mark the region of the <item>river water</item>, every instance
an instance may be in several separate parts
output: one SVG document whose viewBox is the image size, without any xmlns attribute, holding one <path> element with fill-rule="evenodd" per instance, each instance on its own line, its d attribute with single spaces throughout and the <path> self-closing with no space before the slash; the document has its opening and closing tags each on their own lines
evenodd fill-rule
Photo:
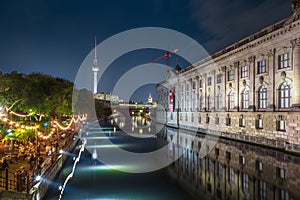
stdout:
<svg viewBox="0 0 300 200">
<path fill-rule="evenodd" d="M 209 149 L 205 144 L 204 135 L 192 133 L 194 132 L 163 127 L 157 134 L 150 134 L 156 128 L 151 126 L 141 127 L 134 126 L 132 130 L 134 134 L 127 134 L 111 125 L 106 125 L 101 130 L 91 126 L 82 133 L 82 138 L 86 138 L 88 142 L 77 166 L 73 177 L 65 188 L 62 199 L 68 199 L 73 200 L 77 199 L 138 200 L 156 200 L 173 199 L 177 200 L 210 199 L 266 199 L 283 200 L 300 199 L 300 193 L 299 189 L 300 183 L 300 157 L 267 148 L 219 138 L 213 148 Z M 141 163 L 137 164 L 133 162 L 131 167 L 127 161 L 126 168 L 122 168 L 125 159 L 119 156 L 112 167 L 99 161 L 99 155 L 111 152 L 112 157 L 116 154 L 112 151 L 116 146 L 130 152 L 139 153 L 151 152 L 167 146 L 166 156 L 171 160 L 178 156 L 177 160 L 166 167 L 154 171 L 141 173 L 128 173 L 123 171 L 134 171 Z M 73 157 L 77 156 L 80 146 L 70 157 L 55 181 L 51 182 L 49 191 L 44 199 L 58 199 L 60 192 L 59 188 L 71 170 L 74 162 Z M 104 136 L 114 145 L 108 145 L 102 142 Z M 207 148 L 207 155 L 200 154 L 201 148 Z M 101 142 L 96 142 L 97 137 L 101 138 Z"/>
</svg>

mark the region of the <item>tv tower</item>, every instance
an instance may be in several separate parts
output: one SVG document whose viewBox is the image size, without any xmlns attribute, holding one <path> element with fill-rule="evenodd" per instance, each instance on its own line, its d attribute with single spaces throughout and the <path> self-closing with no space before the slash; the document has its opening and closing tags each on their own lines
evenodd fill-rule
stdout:
<svg viewBox="0 0 300 200">
<path fill-rule="evenodd" d="M 96 50 L 97 46 L 96 37 L 95 35 L 95 42 L 94 53 L 94 57 L 92 70 L 94 75 L 94 82 L 93 93 L 96 94 L 97 92 L 97 74 L 99 70 L 98 65 L 97 54 Z"/>
</svg>

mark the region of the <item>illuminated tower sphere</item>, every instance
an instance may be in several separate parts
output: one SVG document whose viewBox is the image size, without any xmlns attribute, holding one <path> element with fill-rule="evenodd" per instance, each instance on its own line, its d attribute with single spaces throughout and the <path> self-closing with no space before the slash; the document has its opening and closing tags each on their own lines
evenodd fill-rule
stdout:
<svg viewBox="0 0 300 200">
<path fill-rule="evenodd" d="M 94 77 L 93 86 L 93 93 L 96 94 L 97 92 L 97 74 L 99 70 L 98 65 L 97 55 L 96 50 L 96 38 L 95 36 L 95 40 L 94 55 L 93 65 L 92 69 Z"/>
</svg>

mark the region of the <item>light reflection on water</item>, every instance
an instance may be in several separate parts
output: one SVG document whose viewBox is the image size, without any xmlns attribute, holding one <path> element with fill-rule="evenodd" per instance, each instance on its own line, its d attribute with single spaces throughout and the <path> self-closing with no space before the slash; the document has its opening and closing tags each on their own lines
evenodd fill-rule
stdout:
<svg viewBox="0 0 300 200">
<path fill-rule="evenodd" d="M 265 148 L 222 139 L 219 140 L 215 148 L 205 158 L 199 158 L 199 154 L 200 148 L 205 148 L 202 143 L 204 137 L 200 135 L 192 140 L 188 131 L 172 129 L 163 129 L 156 137 L 146 138 L 133 138 L 117 129 L 114 135 L 112 126 L 111 129 L 106 129 L 106 136 L 110 135 L 119 147 L 130 150 L 146 152 L 168 144 L 170 160 L 177 151 L 182 151 L 183 155 L 180 159 L 173 163 L 168 167 L 155 172 L 140 174 L 129 174 L 115 170 L 118 168 L 135 167 L 133 166 L 106 166 L 97 161 L 92 159 L 89 153 L 85 152 L 77 170 L 71 183 L 66 189 L 64 199 L 127 199 L 131 200 L 140 199 L 158 200 L 171 199 L 185 200 L 192 199 L 270 199 L 281 200 L 300 199 L 300 190 L 299 192 L 300 178 L 296 175 L 300 174 L 300 158 L 289 154 Z M 45 199 L 57 199 L 57 189 L 55 187 Z M 68 163 L 60 175 L 62 180 L 70 168 Z M 96 137 L 98 133 L 94 133 L 89 137 Z M 151 132 L 156 128 L 151 127 Z M 144 127 L 144 131 L 150 127 Z"/>
<path fill-rule="evenodd" d="M 222 139 L 220 139 L 213 150 L 204 158 L 199 157 L 199 148 L 206 148 L 203 143 L 204 139 L 203 134 L 191 139 L 190 135 L 188 131 L 180 131 L 172 129 L 166 129 L 165 133 L 157 139 L 170 144 L 170 140 L 176 146 L 178 151 L 182 151 L 184 156 L 168 167 L 169 174 L 192 192 L 202 198 L 211 199 L 272 199 L 279 200 L 300 199 L 300 190 L 299 192 L 300 179 L 298 175 L 300 174 L 300 157 L 288 154 L 278 151 L 248 144 Z"/>
</svg>

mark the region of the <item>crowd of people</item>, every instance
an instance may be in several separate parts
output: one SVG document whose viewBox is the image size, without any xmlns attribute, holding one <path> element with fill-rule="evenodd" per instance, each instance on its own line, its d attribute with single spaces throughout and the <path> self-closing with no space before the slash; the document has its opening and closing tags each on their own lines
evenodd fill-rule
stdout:
<svg viewBox="0 0 300 200">
<path fill-rule="evenodd" d="M 31 187 L 36 177 L 42 174 L 42 169 L 45 169 L 45 165 L 51 164 L 53 158 L 57 156 L 59 152 L 59 150 L 64 148 L 66 144 L 69 137 L 63 139 L 60 134 L 55 137 L 51 138 L 51 140 L 36 141 L 32 139 L 25 142 L 21 141 L 6 141 L 0 144 L 0 149 L 5 149 L 2 151 L 0 151 L 1 161 L 1 177 L 4 178 L 6 170 L 8 170 L 8 178 L 15 183 L 15 190 L 19 192 L 28 191 L 28 187 Z M 70 136 L 73 135 L 71 132 Z"/>
</svg>

